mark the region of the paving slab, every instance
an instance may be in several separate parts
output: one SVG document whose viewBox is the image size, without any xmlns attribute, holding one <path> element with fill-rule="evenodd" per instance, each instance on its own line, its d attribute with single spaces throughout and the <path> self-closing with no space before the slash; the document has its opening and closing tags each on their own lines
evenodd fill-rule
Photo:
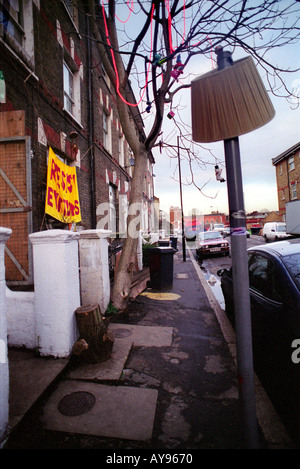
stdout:
<svg viewBox="0 0 300 469">
<path fill-rule="evenodd" d="M 57 359 L 53 358 L 45 358 L 37 356 L 33 351 L 20 349 L 10 349 L 8 354 L 9 360 L 9 380 L 10 386 L 9 393 L 9 427 L 14 428 L 35 402 L 45 390 L 64 369 L 68 363 L 68 358 L 62 358 Z"/>
<path fill-rule="evenodd" d="M 80 364 L 68 372 L 67 377 L 69 379 L 75 379 L 103 381 L 118 381 L 121 376 L 130 351 L 133 343 L 131 337 L 126 337 L 123 339 L 115 339 L 114 342 L 112 352 L 110 358 L 101 363 L 93 364 L 85 364 L 87 363 Z"/>
<path fill-rule="evenodd" d="M 156 408 L 158 390 L 121 386 L 109 386 L 95 383 L 67 380 L 60 383 L 44 406 L 43 423 L 48 430 L 85 434 L 104 437 L 125 439 L 129 440 L 146 441 L 151 439 Z M 90 397 L 92 408 L 88 408 L 85 413 L 83 404 L 74 405 L 74 413 L 84 412 L 80 415 L 64 415 L 72 413 L 68 407 L 63 407 L 63 399 L 72 397 L 73 393 L 82 393 L 79 395 Z"/>
<path fill-rule="evenodd" d="M 74 369 L 70 370 L 66 377 L 69 379 L 76 379 L 100 381 L 118 381 L 121 376 L 130 351 L 132 346 L 161 347 L 170 346 L 172 343 L 173 327 L 147 326 L 141 326 L 116 323 L 111 323 L 108 328 L 113 332 L 114 338 L 114 343 L 111 356 L 108 360 L 97 364 L 80 364 Z"/>
<path fill-rule="evenodd" d="M 113 332 L 115 338 L 122 339 L 126 339 L 131 338 L 134 346 L 159 347 L 166 347 L 172 344 L 173 331 L 173 327 L 153 326 L 131 325 L 126 324 L 112 323 L 109 325 L 109 329 Z"/>
</svg>

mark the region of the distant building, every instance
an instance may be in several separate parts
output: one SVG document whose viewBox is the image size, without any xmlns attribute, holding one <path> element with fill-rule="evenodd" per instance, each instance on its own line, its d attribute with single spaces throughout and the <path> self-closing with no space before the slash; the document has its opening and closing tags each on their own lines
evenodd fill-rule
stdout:
<svg viewBox="0 0 300 469">
<path fill-rule="evenodd" d="M 177 230 L 181 229 L 182 219 L 182 213 L 181 209 L 182 208 L 170 206 L 170 222 L 173 228 L 173 230 Z"/>
<path fill-rule="evenodd" d="M 300 199 L 300 142 L 271 160 L 276 169 L 276 175 L 278 198 L 279 213 L 283 222 L 285 219 L 285 204 L 290 201 Z"/>
<path fill-rule="evenodd" d="M 276 221 L 280 221 L 282 220 L 280 216 L 279 212 L 274 211 L 270 212 L 259 212 L 255 211 L 248 214 L 247 213 L 246 220 L 246 228 L 251 231 L 251 234 L 258 235 L 261 231 L 265 223 L 270 222 Z"/>
<path fill-rule="evenodd" d="M 192 215 L 184 217 L 185 233 L 187 237 L 191 239 L 195 237 L 197 233 L 213 229 L 214 224 L 218 223 L 222 223 L 225 225 L 227 222 L 227 217 L 224 213 L 220 213 L 216 211 L 209 214 L 197 214 L 195 209 L 192 214 Z"/>
<path fill-rule="evenodd" d="M 213 229 L 213 225 L 217 223 L 223 223 L 224 225 L 227 223 L 227 219 L 225 214 L 224 213 L 220 213 L 217 211 L 209 214 L 205 214 L 204 217 L 204 225 L 206 230 Z"/>
</svg>

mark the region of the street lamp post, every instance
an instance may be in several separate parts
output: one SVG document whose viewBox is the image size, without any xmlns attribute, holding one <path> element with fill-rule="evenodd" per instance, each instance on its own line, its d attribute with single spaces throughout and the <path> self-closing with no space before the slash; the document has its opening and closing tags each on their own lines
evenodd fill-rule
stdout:
<svg viewBox="0 0 300 469">
<path fill-rule="evenodd" d="M 193 140 L 200 142 L 224 141 L 230 224 L 233 286 L 237 350 L 237 358 L 239 393 L 246 445 L 250 448 L 259 448 L 259 443 L 255 399 L 252 348 L 251 313 L 246 235 L 246 217 L 244 207 L 242 177 L 238 136 L 251 131 L 265 124 L 274 117 L 275 112 L 261 80 L 257 72 L 251 57 L 239 60 L 234 64 L 230 54 L 219 47 L 216 51 L 217 55 L 218 69 L 202 76 L 192 82 L 192 116 Z"/>
<path fill-rule="evenodd" d="M 185 239 L 184 220 L 183 204 L 182 195 L 182 191 L 181 172 L 180 154 L 179 143 L 179 137 L 177 137 L 178 157 L 179 178 L 180 190 L 181 210 L 182 230 L 182 241 L 183 259 L 184 263 L 186 260 L 186 252 Z"/>
</svg>

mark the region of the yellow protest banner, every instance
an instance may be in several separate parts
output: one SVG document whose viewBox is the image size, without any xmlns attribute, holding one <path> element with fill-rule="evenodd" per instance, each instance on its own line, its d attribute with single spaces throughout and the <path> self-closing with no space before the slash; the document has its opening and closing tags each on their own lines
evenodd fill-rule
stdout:
<svg viewBox="0 0 300 469">
<path fill-rule="evenodd" d="M 55 218 L 65 223 L 75 223 L 81 221 L 81 217 L 76 172 L 76 168 L 67 165 L 60 161 L 51 148 L 49 148 L 48 166 L 47 173 L 47 186 L 45 206 L 45 212 Z"/>
</svg>

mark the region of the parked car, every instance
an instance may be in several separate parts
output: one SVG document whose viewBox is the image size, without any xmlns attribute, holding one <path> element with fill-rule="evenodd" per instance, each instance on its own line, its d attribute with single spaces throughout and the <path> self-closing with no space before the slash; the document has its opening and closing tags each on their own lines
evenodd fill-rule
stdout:
<svg viewBox="0 0 300 469">
<path fill-rule="evenodd" d="M 248 249 L 248 261 L 251 313 L 254 368 L 274 404 L 286 420 L 287 424 L 293 427 L 300 440 L 300 424 L 299 420 L 300 404 L 299 396 L 300 392 L 300 239 L 291 239 L 253 247 Z M 221 285 L 225 302 L 226 312 L 232 321 L 235 315 L 234 308 L 232 270 L 225 269 L 218 272 L 221 278 Z M 299 341 L 298 350 L 292 347 L 298 344 L 295 340 Z"/>
<path fill-rule="evenodd" d="M 222 223 L 215 223 L 213 229 L 214 231 L 218 231 L 222 234 L 224 230 L 224 224 Z"/>
<path fill-rule="evenodd" d="M 222 234 L 223 234 L 223 238 L 224 237 L 230 236 L 230 227 L 225 227 Z M 246 237 L 248 238 L 250 237 L 250 233 L 247 229 L 246 233 Z"/>
<path fill-rule="evenodd" d="M 222 234 L 223 234 L 223 238 L 224 237 L 230 236 L 230 227 L 225 227 Z"/>
<path fill-rule="evenodd" d="M 264 224 L 263 231 L 263 235 L 265 239 L 266 242 L 272 241 L 282 240 L 290 237 L 291 236 L 286 233 L 286 224 L 282 222 L 269 222 Z"/>
<path fill-rule="evenodd" d="M 218 254 L 222 254 L 229 255 L 229 244 L 227 240 L 223 238 L 220 232 L 212 230 L 213 231 L 208 231 L 199 233 L 197 237 L 196 244 L 196 254 L 199 259 L 203 258 L 204 256 L 208 256 Z"/>
</svg>

